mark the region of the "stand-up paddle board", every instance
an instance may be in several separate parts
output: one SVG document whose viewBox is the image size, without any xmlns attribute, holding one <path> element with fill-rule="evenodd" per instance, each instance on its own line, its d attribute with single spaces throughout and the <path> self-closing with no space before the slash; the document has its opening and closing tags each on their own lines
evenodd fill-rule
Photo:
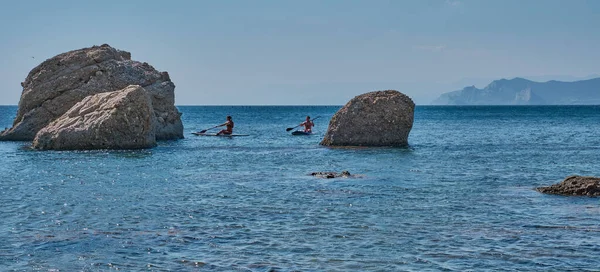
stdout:
<svg viewBox="0 0 600 272">
<path fill-rule="evenodd" d="M 209 136 L 226 137 L 231 137 L 246 136 L 250 136 L 247 134 L 228 134 L 230 135 L 224 134 L 219 135 L 215 134 L 211 134 L 195 132 L 193 132 L 191 133 L 197 136 Z"/>
<path fill-rule="evenodd" d="M 310 135 L 313 133 L 301 131 L 295 131 L 290 134 L 295 135 Z"/>
</svg>

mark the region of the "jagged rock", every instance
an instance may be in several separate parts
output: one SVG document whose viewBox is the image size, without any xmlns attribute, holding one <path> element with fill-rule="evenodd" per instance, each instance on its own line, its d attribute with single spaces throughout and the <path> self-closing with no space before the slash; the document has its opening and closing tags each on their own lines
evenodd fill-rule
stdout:
<svg viewBox="0 0 600 272">
<path fill-rule="evenodd" d="M 407 146 L 409 133 L 413 125 L 414 111 L 415 104 L 409 97 L 395 90 L 387 90 L 371 92 L 357 96 L 351 100 L 336 113 L 331 120 L 327 131 L 320 145 L 333 146 Z"/>
<path fill-rule="evenodd" d="M 76 104 L 64 114 L 39 131 L 34 139 L 33 147 L 37 149 L 68 150 L 111 149 L 135 149 L 152 147 L 156 145 L 155 131 L 153 127 L 156 118 L 153 113 L 152 101 L 147 91 L 138 85 L 132 85 L 122 90 L 91 95 Z"/>
<path fill-rule="evenodd" d="M 174 105 L 174 90 L 175 86 L 166 72 L 161 73 L 148 64 L 131 60 L 130 52 L 120 51 L 105 44 L 101 46 L 95 46 L 63 53 L 45 61 L 33 69 L 22 84 L 23 90 L 20 100 L 17 115 L 13 123 L 13 127 L 0 133 L 0 140 L 33 140 L 38 131 L 63 114 L 84 98 L 95 94 L 120 90 L 130 85 L 140 85 L 150 94 L 154 110 L 155 120 L 154 127 L 157 140 L 178 139 L 183 137 L 183 127 L 180 117 L 180 113 Z"/>
<path fill-rule="evenodd" d="M 546 187 L 540 187 L 535 189 L 541 193 L 552 194 L 564 195 L 571 196 L 588 196 L 593 197 L 600 196 L 600 178 L 595 177 L 575 176 L 569 176 L 559 183 Z"/>
<path fill-rule="evenodd" d="M 343 177 L 347 178 L 350 177 L 354 177 L 354 175 L 352 175 L 347 171 L 342 171 L 341 173 L 333 172 L 313 172 L 309 175 L 321 178 L 328 178 L 326 179 Z"/>
</svg>

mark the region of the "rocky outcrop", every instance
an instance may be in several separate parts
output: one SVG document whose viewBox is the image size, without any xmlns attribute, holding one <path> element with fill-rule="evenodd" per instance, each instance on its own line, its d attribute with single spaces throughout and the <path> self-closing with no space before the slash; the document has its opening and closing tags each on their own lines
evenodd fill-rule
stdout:
<svg viewBox="0 0 600 272">
<path fill-rule="evenodd" d="M 33 147 L 37 149 L 68 150 L 113 149 L 135 149 L 152 147 L 156 145 L 154 125 L 156 117 L 153 113 L 152 101 L 147 91 L 138 85 L 132 85 L 122 90 L 91 95 L 76 104 L 64 114 L 39 131 L 33 142 Z"/>
<path fill-rule="evenodd" d="M 331 120 L 327 131 L 320 145 L 333 146 L 407 146 L 409 133 L 413 125 L 414 111 L 415 104 L 409 97 L 395 90 L 388 90 L 384 91 L 376 91 L 357 96 L 351 100 L 336 113 Z"/>
<path fill-rule="evenodd" d="M 77 103 L 91 95 L 119 90 L 131 85 L 141 85 L 150 95 L 153 107 L 153 114 L 156 120 L 153 125 L 157 140 L 162 140 L 183 138 L 183 127 L 180 117 L 180 113 L 174 105 L 174 85 L 167 72 L 160 72 L 156 70 L 149 64 L 131 60 L 131 54 L 111 47 L 106 45 L 76 50 L 61 54 L 45 61 L 33 69 L 22 84 L 23 90 L 20 100 L 17 115 L 13 123 L 13 127 L 0 133 L 0 140 L 33 140 L 35 136 L 40 130 L 65 113 Z"/>
<path fill-rule="evenodd" d="M 593 197 L 600 196 L 600 178 L 595 177 L 575 176 L 570 176 L 561 182 L 547 187 L 540 187 L 535 189 L 541 193 L 562 195 L 571 196 L 588 196 Z"/>
</svg>

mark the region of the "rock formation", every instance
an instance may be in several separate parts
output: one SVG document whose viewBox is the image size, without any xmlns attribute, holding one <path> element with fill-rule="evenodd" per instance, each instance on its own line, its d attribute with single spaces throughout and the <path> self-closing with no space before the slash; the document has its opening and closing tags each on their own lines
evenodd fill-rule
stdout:
<svg viewBox="0 0 600 272">
<path fill-rule="evenodd" d="M 37 149 L 70 150 L 111 149 L 135 149 L 152 147 L 156 145 L 156 140 L 154 127 L 155 119 L 153 106 L 148 92 L 138 85 L 132 85 L 122 90 L 91 95 L 74 105 L 71 109 L 38 132 L 33 142 L 33 147 Z"/>
<path fill-rule="evenodd" d="M 33 69 L 22 84 L 23 90 L 20 100 L 17 115 L 13 123 L 13 127 L 0 133 L 0 140 L 33 140 L 36 134 L 43 128 L 61 116 L 77 103 L 91 95 L 119 90 L 123 89 L 130 85 L 140 85 L 149 93 L 152 101 L 153 111 L 156 120 L 153 125 L 157 140 L 178 139 L 183 137 L 183 127 L 180 117 L 180 113 L 174 105 L 174 91 L 175 85 L 171 81 L 167 72 L 158 72 L 149 64 L 131 60 L 131 54 L 111 47 L 107 44 L 63 53 L 45 61 Z"/>
<path fill-rule="evenodd" d="M 540 187 L 535 189 L 541 193 L 552 194 L 564 195 L 571 196 L 588 196 L 593 197 L 600 196 L 600 178 L 595 177 L 575 176 L 569 176 L 559 183 L 546 187 Z"/>
<path fill-rule="evenodd" d="M 360 95 L 352 99 L 335 114 L 331 120 L 327 131 L 320 145 L 333 146 L 407 146 L 409 133 L 413 125 L 414 111 L 415 104 L 409 97 L 395 90 L 388 90 L 384 91 L 376 91 Z"/>
<path fill-rule="evenodd" d="M 356 177 L 356 175 L 353 175 L 351 174 L 347 171 L 342 171 L 341 173 L 333 172 L 313 172 L 309 175 L 316 177 L 321 178 L 331 179 L 332 178 L 337 178 L 344 177 L 342 178 Z"/>
</svg>

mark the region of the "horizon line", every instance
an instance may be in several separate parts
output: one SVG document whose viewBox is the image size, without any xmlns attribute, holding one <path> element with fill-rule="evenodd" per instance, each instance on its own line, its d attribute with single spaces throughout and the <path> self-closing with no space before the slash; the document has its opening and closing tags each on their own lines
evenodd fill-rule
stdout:
<svg viewBox="0 0 600 272">
<path fill-rule="evenodd" d="M 242 107 L 342 107 L 346 104 L 334 105 L 325 105 L 293 104 L 266 104 L 262 105 L 258 104 L 228 104 L 230 105 L 222 104 L 185 104 L 183 105 L 174 105 L 177 107 Z M 497 104 L 465 104 L 461 105 L 443 104 L 415 104 L 415 106 L 443 106 L 441 107 L 450 106 L 454 106 L 458 107 L 467 106 L 518 106 L 516 107 L 523 106 L 600 106 L 600 104 L 546 104 L 524 105 Z M 0 104 L 0 107 L 18 107 L 18 104 Z"/>
</svg>

